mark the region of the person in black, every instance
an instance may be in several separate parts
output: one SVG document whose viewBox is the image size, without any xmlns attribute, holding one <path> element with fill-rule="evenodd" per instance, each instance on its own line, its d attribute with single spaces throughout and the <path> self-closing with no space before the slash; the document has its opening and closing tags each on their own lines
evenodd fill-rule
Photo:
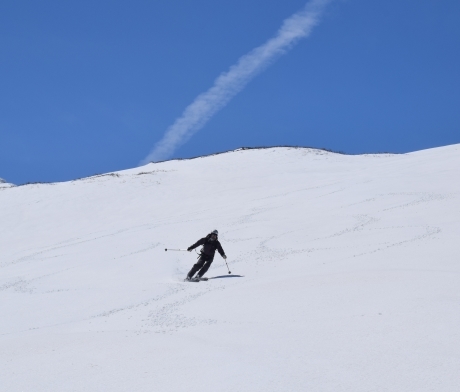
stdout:
<svg viewBox="0 0 460 392">
<path fill-rule="evenodd" d="M 218 239 L 218 232 L 216 229 L 205 237 L 199 240 L 194 244 L 186 250 L 191 251 L 197 247 L 201 245 L 203 246 L 201 250 L 200 256 L 197 263 L 192 267 L 187 276 L 186 280 L 191 280 L 194 276 L 197 271 L 198 273 L 196 278 L 200 279 L 207 271 L 212 263 L 214 258 L 215 253 L 216 249 L 225 260 L 227 258 L 223 249 Z"/>
</svg>

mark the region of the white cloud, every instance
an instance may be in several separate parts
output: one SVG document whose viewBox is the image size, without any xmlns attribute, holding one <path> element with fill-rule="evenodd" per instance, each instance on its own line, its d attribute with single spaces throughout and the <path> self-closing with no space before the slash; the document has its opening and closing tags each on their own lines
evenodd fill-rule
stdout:
<svg viewBox="0 0 460 392">
<path fill-rule="evenodd" d="M 248 82 L 264 69 L 279 56 L 287 52 L 299 39 L 307 37 L 318 23 L 321 13 L 326 5 L 331 0 L 312 0 L 299 12 L 284 20 L 282 25 L 275 36 L 262 45 L 243 56 L 228 71 L 221 74 L 215 81 L 211 88 L 198 96 L 184 111 L 180 117 L 168 128 L 163 137 L 154 147 L 147 157 L 140 164 L 167 159 L 174 153 L 175 149 L 184 143 L 196 132 L 203 127 L 212 116 L 221 109 L 238 93 L 246 86 Z"/>
</svg>

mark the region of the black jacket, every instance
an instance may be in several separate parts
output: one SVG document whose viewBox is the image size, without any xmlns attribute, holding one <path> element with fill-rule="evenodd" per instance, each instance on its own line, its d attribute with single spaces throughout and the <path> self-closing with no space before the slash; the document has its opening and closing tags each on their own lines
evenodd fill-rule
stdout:
<svg viewBox="0 0 460 392">
<path fill-rule="evenodd" d="M 201 251 L 201 254 L 203 254 L 207 256 L 214 257 L 215 253 L 217 249 L 221 256 L 225 256 L 225 253 L 220 243 L 216 238 L 215 242 L 210 240 L 210 235 L 207 236 L 199 240 L 194 244 L 188 248 L 188 250 L 192 250 L 201 245 L 203 245 L 203 247 Z"/>
</svg>

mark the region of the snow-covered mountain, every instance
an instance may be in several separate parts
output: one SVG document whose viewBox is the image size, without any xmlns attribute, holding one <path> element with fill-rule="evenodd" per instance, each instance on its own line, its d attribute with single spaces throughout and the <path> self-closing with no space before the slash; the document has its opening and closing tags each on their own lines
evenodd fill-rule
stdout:
<svg viewBox="0 0 460 392">
<path fill-rule="evenodd" d="M 8 188 L 14 186 L 13 184 L 7 183 L 4 179 L 0 178 L 0 189 L 3 188 Z"/>
<path fill-rule="evenodd" d="M 3 189 L 0 193 L 0 391 L 92 391 L 353 391 L 460 391 L 460 257 L 460 144 L 407 154 L 348 156 L 311 149 L 277 148 L 238 151 L 190 160 L 170 161 L 64 183 L 30 185 Z M 206 282 L 188 283 L 181 281 L 196 260 L 196 253 L 165 252 L 165 248 L 185 248 L 212 230 L 218 229 L 232 275 L 218 254 L 207 276 L 213 278 Z"/>
</svg>

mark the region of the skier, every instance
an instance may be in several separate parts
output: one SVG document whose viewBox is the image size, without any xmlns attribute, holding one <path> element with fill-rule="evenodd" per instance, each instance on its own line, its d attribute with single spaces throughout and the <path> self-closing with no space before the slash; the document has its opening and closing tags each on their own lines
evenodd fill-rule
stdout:
<svg viewBox="0 0 460 392">
<path fill-rule="evenodd" d="M 223 249 L 218 239 L 218 231 L 214 230 L 209 234 L 205 237 L 199 240 L 193 245 L 186 249 L 189 251 L 189 252 L 201 245 L 203 245 L 198 261 L 192 268 L 189 272 L 186 278 L 187 281 L 195 280 L 200 280 L 207 271 L 212 263 L 214 258 L 215 253 L 216 249 L 225 260 L 227 258 Z M 193 277 L 197 271 L 198 273 L 194 280 Z"/>
</svg>

